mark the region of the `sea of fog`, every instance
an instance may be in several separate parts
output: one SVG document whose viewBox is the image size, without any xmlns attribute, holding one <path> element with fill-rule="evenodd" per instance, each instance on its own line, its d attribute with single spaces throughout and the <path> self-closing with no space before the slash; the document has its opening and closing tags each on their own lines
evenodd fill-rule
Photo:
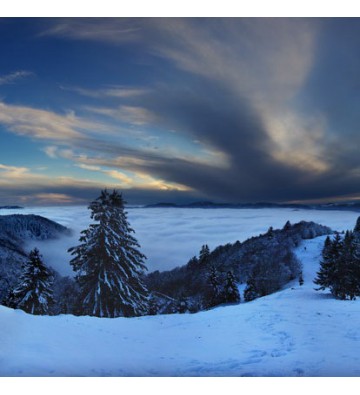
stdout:
<svg viewBox="0 0 360 395">
<path fill-rule="evenodd" d="M 211 250 L 221 244 L 232 243 L 238 240 L 243 241 L 248 238 L 266 232 L 269 227 L 281 228 L 288 219 L 292 224 L 303 220 L 316 222 L 330 227 L 334 230 L 341 231 L 353 228 L 359 213 L 348 211 L 296 210 L 292 209 L 208 209 L 186 208 L 127 208 L 129 222 L 135 231 L 135 235 L 141 246 L 141 250 L 148 258 L 146 262 L 149 272 L 156 270 L 168 270 L 186 264 L 192 256 L 197 255 L 202 245 L 207 243 Z M 32 243 L 26 247 L 30 249 L 36 246 L 40 249 L 45 261 L 63 275 L 73 275 L 72 269 L 69 264 L 70 256 L 67 252 L 68 248 L 77 245 L 81 229 L 85 229 L 91 221 L 88 208 L 80 206 L 65 206 L 61 207 L 48 207 L 28 208 L 16 210 L 0 210 L 0 215 L 12 214 L 16 213 L 41 215 L 59 223 L 73 230 L 73 235 L 56 240 Z"/>
</svg>

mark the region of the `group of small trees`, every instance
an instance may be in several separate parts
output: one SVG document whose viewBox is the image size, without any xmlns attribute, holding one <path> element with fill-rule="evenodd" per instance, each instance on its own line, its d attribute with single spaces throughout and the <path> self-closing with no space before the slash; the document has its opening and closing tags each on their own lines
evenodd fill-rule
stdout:
<svg viewBox="0 0 360 395">
<path fill-rule="evenodd" d="M 265 296 L 277 291 L 290 281 L 298 277 L 300 286 L 303 284 L 303 280 L 300 262 L 298 260 L 292 251 L 282 250 L 281 245 L 270 255 L 265 254 L 259 256 L 256 262 L 248 276 L 246 283 L 246 287 L 244 291 L 244 299 L 246 302 L 251 301 L 259 297 Z"/>
<path fill-rule="evenodd" d="M 209 246 L 205 244 L 200 248 L 199 257 L 194 256 L 188 263 L 187 267 L 191 270 L 200 270 L 206 279 L 204 284 L 199 284 L 199 286 L 204 288 L 203 294 L 200 298 L 188 297 L 182 292 L 175 307 L 174 312 L 180 313 L 193 312 L 214 307 L 221 304 L 228 303 L 239 303 L 241 299 L 236 280 L 232 271 L 230 270 L 226 272 L 219 272 L 215 265 L 211 263 L 211 255 Z"/>
<path fill-rule="evenodd" d="M 232 271 L 228 271 L 224 279 L 220 278 L 219 274 L 217 270 L 213 264 L 210 268 L 208 275 L 208 284 L 207 291 L 205 294 L 205 304 L 207 308 L 213 307 L 223 303 L 239 303 L 241 299 L 240 295 L 235 278 Z"/>
<path fill-rule="evenodd" d="M 102 317 L 137 316 L 147 314 L 149 309 L 148 292 L 142 280 L 142 276 L 146 268 L 144 264 L 145 257 L 139 250 L 139 245 L 136 240 L 131 234 L 133 230 L 128 223 L 122 195 L 114 190 L 111 194 L 105 189 L 98 198 L 90 204 L 91 218 L 97 222 L 90 225 L 88 229 L 81 232 L 80 245 L 69 249 L 70 253 L 75 257 L 69 262 L 77 274 L 76 279 L 79 291 L 73 306 L 73 313 L 80 315 L 88 315 Z M 53 274 L 45 265 L 38 250 L 34 249 L 30 254 L 17 287 L 10 292 L 3 304 L 10 307 L 22 309 L 28 313 L 44 315 L 50 313 L 53 302 Z"/>
<path fill-rule="evenodd" d="M 329 236 L 326 238 L 322 252 L 322 259 L 320 269 L 314 282 L 318 286 L 317 290 L 324 290 L 329 287 L 331 293 L 336 297 L 340 299 L 348 299 L 352 300 L 360 295 L 360 216 L 353 231 L 347 231 L 343 239 L 338 232 L 332 240 Z"/>
</svg>

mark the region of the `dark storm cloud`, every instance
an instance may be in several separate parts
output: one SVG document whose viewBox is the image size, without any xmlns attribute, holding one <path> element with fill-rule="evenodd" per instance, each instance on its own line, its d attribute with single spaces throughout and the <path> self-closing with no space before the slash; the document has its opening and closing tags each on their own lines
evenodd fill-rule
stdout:
<svg viewBox="0 0 360 395">
<path fill-rule="evenodd" d="M 358 131 L 354 126 L 360 122 L 360 114 L 358 110 L 360 101 L 360 20 L 357 18 L 336 18 L 323 21 L 323 29 L 319 39 L 317 55 L 313 66 L 306 83 L 303 88 L 299 98 L 303 100 L 306 111 L 312 110 L 324 111 L 333 128 L 338 129 L 338 133 L 342 133 L 346 136 Z"/>
<path fill-rule="evenodd" d="M 198 192 L 191 196 L 228 201 L 276 200 L 277 201 L 319 199 L 359 193 L 358 173 L 352 174 L 350 170 L 359 165 L 356 147 L 349 146 L 345 149 L 339 150 L 340 145 L 330 141 L 326 142 L 327 155 L 333 159 L 328 170 L 318 173 L 296 167 L 290 163 L 279 162 L 271 155 L 274 145 L 259 114 L 253 109 L 248 101 L 220 84 L 198 77 L 187 83 L 183 80 L 181 85 L 162 86 L 144 96 L 142 101 L 137 98 L 136 104 L 145 106 L 159 116 L 159 125 L 164 128 L 179 130 L 193 139 L 197 139 L 223 153 L 229 158 L 229 167 L 224 168 L 220 163 L 204 164 L 194 161 L 167 157 L 162 155 L 124 147 L 114 144 L 110 144 L 94 139 L 85 139 L 79 145 L 88 150 L 106 153 L 107 157 L 99 163 L 111 167 L 117 166 L 112 158 L 125 156 L 140 159 L 141 163 L 136 165 L 123 163 L 119 167 L 131 170 L 143 171 L 165 180 L 185 185 Z M 127 191 L 131 199 L 136 196 L 137 201 L 141 201 L 140 194 L 146 199 L 152 196 L 151 200 L 162 200 L 166 197 L 172 200 L 182 194 L 174 192 L 173 194 L 153 191 L 149 194 L 141 189 L 134 192 Z"/>
<path fill-rule="evenodd" d="M 358 186 L 354 184 L 354 178 L 345 173 L 334 168 L 321 175 L 314 175 L 311 171 L 301 170 L 289 164 L 280 163 L 271 156 L 272 143 L 259 116 L 249 105 L 245 99 L 241 100 L 219 86 L 204 81 L 195 87 L 158 92 L 156 98 L 152 97 L 149 101 L 151 110 L 162 113 L 164 122 L 169 127 L 188 131 L 193 137 L 206 142 L 225 153 L 230 159 L 230 167 L 226 169 L 176 161 L 169 161 L 158 166 L 150 164 L 151 170 L 163 177 L 192 187 L 201 191 L 207 195 L 234 201 L 260 199 L 283 200 L 318 198 L 338 195 L 339 189 L 345 194 L 359 192 Z"/>
<path fill-rule="evenodd" d="M 262 194 L 271 185 L 276 190 L 282 187 L 284 181 L 298 174 L 296 170 L 285 169 L 273 161 L 268 153 L 268 149 L 271 144 L 260 119 L 246 102 L 217 84 L 198 80 L 196 85 L 189 86 L 185 89 L 179 86 L 175 89 L 160 91 L 148 101 L 148 108 L 158 114 L 162 114 L 164 126 L 178 130 L 186 131 L 192 138 L 197 139 L 226 154 L 230 160 L 230 168 L 224 169 L 216 163 L 212 166 L 188 162 L 170 161 L 160 166 L 150 165 L 151 169 L 166 179 L 170 179 L 199 190 L 207 195 L 234 200 L 250 199 L 253 194 Z M 268 179 L 271 173 L 273 180 Z"/>
</svg>

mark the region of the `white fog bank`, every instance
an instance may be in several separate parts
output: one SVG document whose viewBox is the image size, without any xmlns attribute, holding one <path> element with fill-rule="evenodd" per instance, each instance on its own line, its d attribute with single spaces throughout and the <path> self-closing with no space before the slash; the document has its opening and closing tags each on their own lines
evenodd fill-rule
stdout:
<svg viewBox="0 0 360 395">
<path fill-rule="evenodd" d="M 271 225 L 275 228 L 281 228 L 288 219 L 292 224 L 303 220 L 316 222 L 330 227 L 334 230 L 340 231 L 353 228 L 360 213 L 348 211 L 296 210 L 292 209 L 216 209 L 162 208 L 127 208 L 128 219 L 141 246 L 141 250 L 148 258 L 146 262 L 149 272 L 156 270 L 168 270 L 185 264 L 192 256 L 197 255 L 202 245 L 207 243 L 211 250 L 221 244 L 232 243 L 238 240 L 243 241 L 249 237 L 265 232 Z M 40 249 L 46 263 L 52 266 L 63 275 L 73 275 L 72 269 L 69 264 L 70 256 L 67 249 L 78 244 L 80 232 L 90 224 L 90 212 L 86 207 L 78 206 L 64 206 L 62 207 L 49 207 L 27 208 L 19 210 L 1 210 L 0 215 L 19 213 L 40 215 L 57 222 L 73 230 L 73 235 L 56 240 L 41 242 L 35 242 L 27 246 L 29 249 L 36 246 Z"/>
</svg>

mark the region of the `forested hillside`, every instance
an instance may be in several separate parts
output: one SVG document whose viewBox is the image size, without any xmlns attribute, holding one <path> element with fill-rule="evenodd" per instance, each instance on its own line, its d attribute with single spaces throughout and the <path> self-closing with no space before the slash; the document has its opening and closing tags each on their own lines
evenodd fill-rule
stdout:
<svg viewBox="0 0 360 395">
<path fill-rule="evenodd" d="M 289 281 L 301 276 L 301 266 L 293 252 L 303 239 L 309 239 L 333 233 L 330 228 L 311 222 L 302 221 L 292 226 L 288 221 L 281 230 L 269 229 L 267 233 L 248 239 L 242 243 L 238 241 L 233 244 L 220 245 L 211 252 L 206 245 L 202 247 L 198 257 L 192 257 L 186 265 L 164 272 L 157 271 L 149 274 L 146 279 L 147 285 L 159 307 L 160 312 L 173 312 L 179 309 L 194 312 L 226 302 L 226 287 L 228 275 L 232 273 L 237 283 L 247 283 L 247 290 L 252 287 L 254 292 L 248 292 L 248 300 L 269 294 L 278 290 Z"/>
</svg>

